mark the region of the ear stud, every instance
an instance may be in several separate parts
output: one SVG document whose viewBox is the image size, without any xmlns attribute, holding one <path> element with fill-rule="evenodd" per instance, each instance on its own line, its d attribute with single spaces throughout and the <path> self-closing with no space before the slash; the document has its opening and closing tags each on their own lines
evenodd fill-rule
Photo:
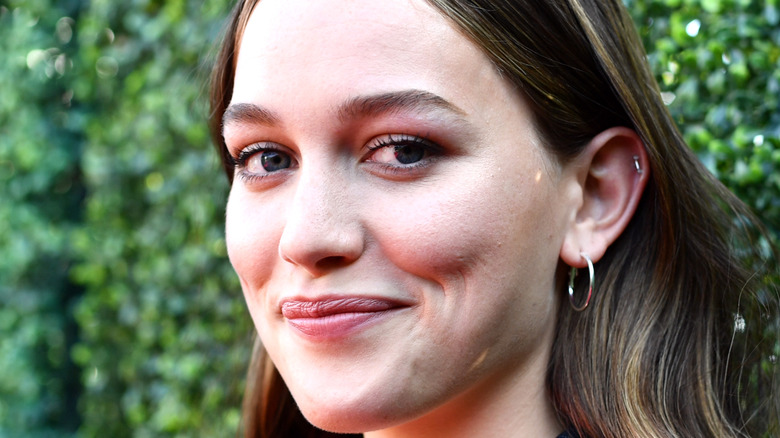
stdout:
<svg viewBox="0 0 780 438">
<path fill-rule="evenodd" d="M 642 170 L 640 165 L 639 160 L 640 157 L 634 154 L 633 159 L 635 165 L 636 171 L 638 174 L 642 174 Z"/>
</svg>

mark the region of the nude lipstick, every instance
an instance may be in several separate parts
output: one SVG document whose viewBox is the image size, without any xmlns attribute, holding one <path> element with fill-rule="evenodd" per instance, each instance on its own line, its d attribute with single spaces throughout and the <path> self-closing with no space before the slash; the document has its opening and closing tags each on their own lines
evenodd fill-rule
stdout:
<svg viewBox="0 0 780 438">
<path fill-rule="evenodd" d="M 313 339 L 333 339 L 347 336 L 378 322 L 388 316 L 392 311 L 400 309 L 406 306 L 396 301 L 381 298 L 365 297 L 334 297 L 311 300 L 294 298 L 281 301 L 281 312 L 291 326 L 305 337 Z"/>
</svg>

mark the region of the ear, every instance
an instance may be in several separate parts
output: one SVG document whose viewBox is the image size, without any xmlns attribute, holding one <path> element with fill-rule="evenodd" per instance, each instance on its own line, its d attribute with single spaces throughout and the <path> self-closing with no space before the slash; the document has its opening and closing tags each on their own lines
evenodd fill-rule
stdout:
<svg viewBox="0 0 780 438">
<path fill-rule="evenodd" d="M 578 188 L 577 192 L 579 208 L 574 215 L 565 236 L 560 255 L 561 259 L 570 266 L 581 268 L 587 266 L 582 253 L 588 254 L 594 262 L 600 260 L 608 248 L 624 230 L 634 214 L 649 177 L 650 168 L 643 142 L 633 130 L 623 127 L 613 127 L 602 132 L 593 138 L 579 157 L 567 165 L 567 170 Z"/>
</svg>

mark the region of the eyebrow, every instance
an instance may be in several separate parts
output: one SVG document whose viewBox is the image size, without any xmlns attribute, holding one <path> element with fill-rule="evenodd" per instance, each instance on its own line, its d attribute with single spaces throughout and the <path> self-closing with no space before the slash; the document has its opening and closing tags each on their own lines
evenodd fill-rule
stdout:
<svg viewBox="0 0 780 438">
<path fill-rule="evenodd" d="M 459 116 L 466 116 L 465 111 L 443 98 L 433 93 L 421 90 L 404 90 L 373 95 L 355 97 L 348 100 L 337 109 L 337 117 L 343 122 L 363 117 L 369 117 L 395 113 L 403 111 L 421 111 L 435 109 L 453 113 Z"/>
<path fill-rule="evenodd" d="M 230 104 L 223 113 L 222 122 L 223 134 L 225 126 L 237 124 L 260 124 L 274 126 L 279 124 L 279 117 L 272 112 L 255 104 L 247 103 L 239 103 L 235 104 Z"/>
<path fill-rule="evenodd" d="M 411 89 L 350 98 L 336 108 L 335 113 L 341 123 L 347 121 L 367 117 L 373 117 L 406 111 L 444 110 L 461 118 L 467 113 L 454 104 L 435 94 L 427 91 Z M 281 118 L 272 111 L 252 103 L 238 103 L 229 105 L 223 115 L 222 121 L 223 131 L 225 126 L 244 123 L 276 126 L 280 124 Z"/>
</svg>

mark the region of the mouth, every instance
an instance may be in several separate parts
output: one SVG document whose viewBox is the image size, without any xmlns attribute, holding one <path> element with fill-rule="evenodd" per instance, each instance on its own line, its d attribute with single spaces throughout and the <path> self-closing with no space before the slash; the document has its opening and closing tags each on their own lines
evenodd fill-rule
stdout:
<svg viewBox="0 0 780 438">
<path fill-rule="evenodd" d="M 335 297 L 312 300 L 299 298 L 285 299 L 281 304 L 281 313 L 292 328 L 304 337 L 317 340 L 326 340 L 346 337 L 377 323 L 386 318 L 393 312 L 409 307 L 405 304 L 394 300 L 370 297 Z"/>
</svg>

